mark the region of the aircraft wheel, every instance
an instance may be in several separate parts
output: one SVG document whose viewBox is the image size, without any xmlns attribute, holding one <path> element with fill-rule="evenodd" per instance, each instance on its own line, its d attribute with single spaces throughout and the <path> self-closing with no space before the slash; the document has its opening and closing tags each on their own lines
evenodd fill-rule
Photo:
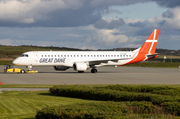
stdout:
<svg viewBox="0 0 180 119">
<path fill-rule="evenodd" d="M 84 73 L 84 71 L 78 71 L 78 73 Z"/>
<path fill-rule="evenodd" d="M 24 72 L 25 74 L 25 70 L 21 70 L 22 75 Z"/>
<path fill-rule="evenodd" d="M 91 69 L 91 73 L 97 73 L 97 69 Z"/>
</svg>

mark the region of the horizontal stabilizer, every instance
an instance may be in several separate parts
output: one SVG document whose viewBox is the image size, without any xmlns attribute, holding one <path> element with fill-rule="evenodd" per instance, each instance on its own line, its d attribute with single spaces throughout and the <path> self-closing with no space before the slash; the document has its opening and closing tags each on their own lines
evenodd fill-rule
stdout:
<svg viewBox="0 0 180 119">
<path fill-rule="evenodd" d="M 160 53 L 157 53 L 153 54 L 147 54 L 146 56 L 149 58 L 153 58 L 158 56 L 159 54 Z"/>
</svg>

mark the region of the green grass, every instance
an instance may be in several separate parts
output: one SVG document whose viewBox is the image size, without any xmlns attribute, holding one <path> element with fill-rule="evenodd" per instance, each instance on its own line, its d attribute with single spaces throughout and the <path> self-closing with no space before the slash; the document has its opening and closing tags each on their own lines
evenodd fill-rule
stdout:
<svg viewBox="0 0 180 119">
<path fill-rule="evenodd" d="M 12 61 L 0 61 L 0 65 L 11 64 L 12 64 Z"/>
<path fill-rule="evenodd" d="M 34 92 L 28 91 L 9 91 L 11 92 L 5 91 L 4 93 L 0 94 L 0 119 L 11 119 L 30 118 L 35 118 L 36 112 L 36 110 L 38 110 L 48 106 L 66 105 L 83 102 L 91 102 L 87 100 L 78 99 L 75 99 L 63 97 L 52 96 L 49 92 L 50 91 L 32 91 Z"/>
<path fill-rule="evenodd" d="M 65 106 L 71 107 L 71 105 L 82 104 L 90 103 L 95 102 L 102 102 L 98 100 L 99 101 L 76 98 L 71 98 L 59 96 L 55 96 L 49 93 L 51 92 L 47 91 L 6 91 L 1 94 L 0 95 L 0 119 L 35 119 L 36 111 L 47 107 L 48 106 Z M 169 118 L 179 118 L 178 116 L 174 116 L 169 114 L 141 114 L 131 113 L 127 113 L 122 115 L 122 117 L 126 119 L 131 118 L 137 119 L 142 118 Z M 52 87 L 52 85 L 0 85 L 0 88 L 47 88 Z M 81 89 L 83 87 L 96 88 L 100 87 L 105 89 L 108 85 L 79 85 Z M 143 85 L 123 85 L 123 87 L 133 87 L 137 89 L 139 89 L 138 87 Z M 126 105 L 130 105 L 133 103 L 129 102 L 119 102 L 117 103 L 123 106 L 123 104 L 126 108 Z M 178 85 L 165 85 L 173 88 L 177 88 L 180 86 Z M 147 85 L 150 86 L 154 87 L 161 86 L 166 86 L 164 85 Z M 129 88 L 133 90 L 135 89 L 131 88 Z M 153 92 L 156 93 L 160 93 L 158 92 Z M 163 92 L 161 93 L 165 93 L 167 92 Z M 102 101 L 104 102 L 106 103 L 106 101 Z M 168 92 L 167 95 L 169 95 Z M 115 103 L 117 102 L 112 102 Z"/>
<path fill-rule="evenodd" d="M 49 88 L 53 86 L 54 85 L 43 85 L 29 84 L 2 84 L 4 85 L 0 85 L 0 88 Z"/>
<path fill-rule="evenodd" d="M 90 119 L 94 118 L 95 119 L 100 118 L 105 119 L 114 118 L 112 119 L 118 118 L 116 119 L 123 118 L 132 118 L 136 119 L 141 118 L 149 118 L 153 119 L 154 118 L 158 119 L 167 118 L 180 118 L 180 102 L 179 104 L 180 99 L 179 94 L 180 96 L 180 86 L 176 85 L 170 86 L 172 85 L 111 85 L 107 86 L 103 85 L 104 86 L 74 85 L 63 85 L 59 86 L 55 86 L 50 89 L 51 93 L 57 96 L 62 96 L 92 100 L 102 101 L 103 102 L 86 103 L 74 104 L 61 106 L 50 106 L 38 111 L 36 117 L 40 119 L 43 117 L 61 118 L 63 119 L 67 118 L 74 117 L 81 119 L 87 118 Z M 91 107 L 91 109 L 88 108 Z"/>
<path fill-rule="evenodd" d="M 166 68 L 179 68 L 180 64 L 180 62 L 139 62 L 141 63 L 137 63 L 126 65 L 125 66 L 142 67 L 151 67 Z"/>
<path fill-rule="evenodd" d="M 180 56 L 176 56 L 172 55 L 174 56 L 169 55 L 162 55 L 156 58 L 163 58 L 164 60 L 164 56 L 166 56 L 166 59 L 171 59 L 172 56 L 172 59 L 180 59 Z"/>
</svg>

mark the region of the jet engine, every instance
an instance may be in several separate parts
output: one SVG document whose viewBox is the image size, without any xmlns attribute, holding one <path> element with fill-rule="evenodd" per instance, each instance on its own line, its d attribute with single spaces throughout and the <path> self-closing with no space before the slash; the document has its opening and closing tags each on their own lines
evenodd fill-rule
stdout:
<svg viewBox="0 0 180 119">
<path fill-rule="evenodd" d="M 88 67 L 86 63 L 76 63 L 73 65 L 73 69 L 76 71 L 85 71 L 89 68 Z"/>
<path fill-rule="evenodd" d="M 69 67 L 61 66 L 54 66 L 54 69 L 57 71 L 65 71 L 65 70 L 69 69 Z"/>
</svg>

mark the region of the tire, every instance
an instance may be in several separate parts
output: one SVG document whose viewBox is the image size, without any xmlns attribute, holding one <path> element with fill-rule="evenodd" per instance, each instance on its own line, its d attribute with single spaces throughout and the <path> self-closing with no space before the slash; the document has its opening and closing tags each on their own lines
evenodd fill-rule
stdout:
<svg viewBox="0 0 180 119">
<path fill-rule="evenodd" d="M 26 72 L 25 71 L 24 69 L 22 70 L 21 71 L 22 74 Z"/>
<path fill-rule="evenodd" d="M 84 73 L 84 71 L 78 71 L 78 73 Z"/>
<path fill-rule="evenodd" d="M 91 73 L 97 73 L 97 69 L 91 69 Z"/>
</svg>

